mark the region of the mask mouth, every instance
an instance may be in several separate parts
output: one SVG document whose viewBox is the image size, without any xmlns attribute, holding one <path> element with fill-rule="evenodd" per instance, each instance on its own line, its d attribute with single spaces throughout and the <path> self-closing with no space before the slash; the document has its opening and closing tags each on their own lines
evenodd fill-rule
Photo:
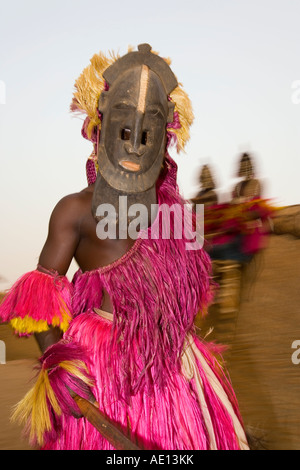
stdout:
<svg viewBox="0 0 300 470">
<path fill-rule="evenodd" d="M 119 162 L 119 165 L 124 169 L 131 172 L 137 172 L 141 169 L 141 165 L 137 163 L 135 163 L 131 161 L 125 160 L 123 160 Z"/>
</svg>

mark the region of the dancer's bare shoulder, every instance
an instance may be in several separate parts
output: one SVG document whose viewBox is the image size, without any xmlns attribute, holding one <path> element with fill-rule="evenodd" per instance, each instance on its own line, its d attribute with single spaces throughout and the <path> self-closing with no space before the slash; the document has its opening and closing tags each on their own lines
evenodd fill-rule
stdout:
<svg viewBox="0 0 300 470">
<path fill-rule="evenodd" d="M 80 224 L 81 221 L 91 209 L 91 205 L 93 192 L 93 186 L 90 186 L 78 192 L 67 195 L 60 199 L 54 208 L 50 218 L 50 222 L 56 222 L 65 226 L 66 224 L 76 225 Z"/>
<path fill-rule="evenodd" d="M 78 192 L 64 197 L 57 203 L 52 212 L 49 223 L 48 234 L 45 244 L 40 255 L 39 264 L 48 269 L 54 269 L 61 274 L 65 274 L 74 256 L 79 243 L 81 239 L 81 229 L 82 223 L 91 212 L 91 204 L 93 192 L 90 187 Z"/>
</svg>

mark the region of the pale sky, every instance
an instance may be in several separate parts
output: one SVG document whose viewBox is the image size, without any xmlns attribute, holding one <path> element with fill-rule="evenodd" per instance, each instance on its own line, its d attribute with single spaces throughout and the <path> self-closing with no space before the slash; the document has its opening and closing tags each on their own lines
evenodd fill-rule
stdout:
<svg viewBox="0 0 300 470">
<path fill-rule="evenodd" d="M 234 176 L 240 151 L 251 151 L 255 157 L 257 172 L 263 183 L 266 197 L 272 198 L 277 205 L 300 204 L 299 178 L 300 172 L 300 27 L 300 0 L 237 0 L 135 1 L 54 0 L 47 2 L 32 0 L 0 1 L 0 150 L 1 162 L 0 185 L 1 190 L 0 275 L 0 289 L 6 289 L 22 274 L 35 268 L 47 234 L 49 217 L 59 198 L 86 187 L 85 162 L 92 149 L 90 144 L 80 136 L 82 120 L 71 116 L 69 109 L 75 80 L 95 52 L 113 50 L 125 54 L 129 46 L 147 42 L 163 56 L 172 58 L 172 69 L 191 98 L 195 118 L 186 152 L 175 157 L 179 167 L 178 180 L 182 194 L 188 198 L 196 193 L 199 168 L 206 163 L 212 164 L 221 196 L 225 199 L 235 181 Z M 69 272 L 69 278 L 76 268 L 75 262 Z"/>
</svg>

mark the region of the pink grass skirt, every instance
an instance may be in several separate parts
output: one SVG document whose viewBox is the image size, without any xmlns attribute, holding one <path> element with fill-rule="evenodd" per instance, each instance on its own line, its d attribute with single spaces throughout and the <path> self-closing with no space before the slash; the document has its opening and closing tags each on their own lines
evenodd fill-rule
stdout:
<svg viewBox="0 0 300 470">
<path fill-rule="evenodd" d="M 166 386 L 162 388 L 155 385 L 147 393 L 147 387 L 140 387 L 128 402 L 117 397 L 113 370 L 109 365 L 111 361 L 111 347 L 112 315 L 97 309 L 80 315 L 73 320 L 65 336 L 68 340 L 75 341 L 88 350 L 92 356 L 92 367 L 90 371 L 97 381 L 93 392 L 101 410 L 143 450 L 244 450 L 249 449 L 239 414 L 235 396 L 230 383 L 213 353 L 215 345 L 204 342 L 194 335 L 187 335 L 184 350 L 181 356 L 181 371 L 171 374 Z M 113 448 L 85 418 L 78 419 L 64 415 L 59 438 L 54 442 L 46 442 L 44 449 L 55 450 L 113 450 Z M 138 361 L 138 354 L 133 346 L 133 360 Z"/>
</svg>

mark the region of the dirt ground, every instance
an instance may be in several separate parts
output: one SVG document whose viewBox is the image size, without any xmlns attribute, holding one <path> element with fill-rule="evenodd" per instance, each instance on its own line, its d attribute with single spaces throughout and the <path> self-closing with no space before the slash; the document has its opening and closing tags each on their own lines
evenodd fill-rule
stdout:
<svg viewBox="0 0 300 470">
<path fill-rule="evenodd" d="M 4 341 L 6 346 L 6 364 L 0 364 L 0 450 L 30 450 L 30 447 L 22 435 L 22 429 L 16 424 L 10 423 L 10 416 L 14 406 L 25 394 L 31 387 L 36 374 L 34 368 L 37 364 L 40 353 L 34 338 L 18 338 L 14 336 L 10 327 L 6 325 L 0 325 L 0 340 Z"/>
<path fill-rule="evenodd" d="M 235 318 L 232 318 L 231 324 L 224 325 L 217 307 L 213 307 L 205 322 L 200 325 L 204 334 L 212 325 L 215 329 L 208 338 L 220 341 L 226 336 L 226 328 L 232 332 L 231 348 L 225 356 L 246 428 L 256 435 L 262 438 L 268 449 L 283 449 L 300 450 L 300 365 L 292 363 L 292 342 L 300 339 L 300 291 L 299 287 L 300 273 L 300 239 L 285 235 L 273 235 L 266 250 L 244 274 L 240 307 Z M 39 356 L 39 350 L 33 338 L 15 338 L 7 325 L 0 325 L 0 339 L 6 343 L 6 364 L 0 365 L 0 450 L 26 450 L 30 448 L 23 439 L 18 425 L 10 423 L 9 417 L 13 406 L 20 400 L 31 386 L 34 375 L 33 368 Z"/>
</svg>

